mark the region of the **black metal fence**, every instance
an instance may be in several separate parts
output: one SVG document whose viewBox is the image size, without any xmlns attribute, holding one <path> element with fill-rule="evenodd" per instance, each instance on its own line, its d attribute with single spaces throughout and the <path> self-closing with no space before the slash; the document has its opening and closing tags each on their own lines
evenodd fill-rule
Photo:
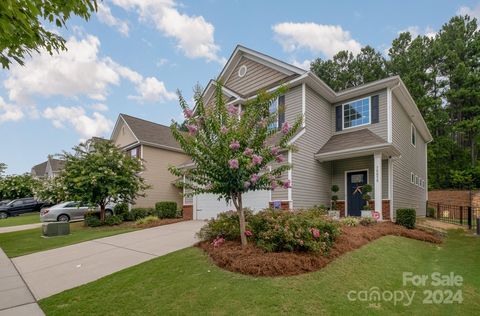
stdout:
<svg viewBox="0 0 480 316">
<path fill-rule="evenodd" d="M 427 201 L 427 217 L 429 217 L 445 222 L 464 226 L 468 226 L 469 229 L 475 229 L 477 224 L 477 220 L 480 215 L 480 208 L 477 207 L 449 205 Z"/>
</svg>

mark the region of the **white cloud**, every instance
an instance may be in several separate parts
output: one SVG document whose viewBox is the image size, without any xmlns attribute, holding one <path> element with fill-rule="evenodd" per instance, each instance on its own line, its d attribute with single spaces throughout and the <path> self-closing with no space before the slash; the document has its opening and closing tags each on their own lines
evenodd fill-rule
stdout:
<svg viewBox="0 0 480 316">
<path fill-rule="evenodd" d="M 97 37 L 89 35 L 81 39 L 71 37 L 66 44 L 68 51 L 57 54 L 51 55 L 44 51 L 25 61 L 25 66 L 14 65 L 9 72 L 4 84 L 5 88 L 9 91 L 9 99 L 19 104 L 31 104 L 33 95 L 47 97 L 58 95 L 69 97 L 84 95 L 96 100 L 105 100 L 108 86 L 119 83 L 119 76 L 106 61 L 98 58 L 100 42 Z"/>
<path fill-rule="evenodd" d="M 24 117 L 24 113 L 23 112 L 20 108 L 10 104 L 7 104 L 1 96 L 0 98 L 0 123 L 8 121 L 17 121 L 23 118 Z"/>
<path fill-rule="evenodd" d="M 92 109 L 96 111 L 103 112 L 108 111 L 108 109 L 109 109 L 107 105 L 102 103 L 96 103 L 89 106 Z"/>
<path fill-rule="evenodd" d="M 85 38 L 79 39 L 72 37 L 66 43 L 68 51 L 51 56 L 45 52 L 34 56 L 26 61 L 24 66 L 14 65 L 3 84 L 8 91 L 10 101 L 22 106 L 34 104 L 33 99 L 37 96 L 47 97 L 58 96 L 73 98 L 84 96 L 94 100 L 101 101 L 106 100 L 110 86 L 119 84 L 121 79 L 125 79 L 133 83 L 137 90 L 142 90 L 146 80 L 141 74 L 125 66 L 119 64 L 108 57 L 103 58 L 99 57 L 99 50 L 100 42 L 97 37 L 87 34 Z M 163 85 L 163 90 L 157 90 L 158 94 L 164 93 L 163 99 L 169 100 L 172 94 L 165 87 L 164 83 L 155 78 L 157 85 Z M 162 100 L 162 97 L 155 100 Z"/>
<path fill-rule="evenodd" d="M 168 59 L 164 58 L 160 58 L 156 64 L 159 68 L 160 67 L 168 63 Z"/>
<path fill-rule="evenodd" d="M 312 61 L 307 59 L 306 59 L 302 62 L 300 62 L 296 60 L 293 60 L 292 64 L 297 67 L 308 71 L 309 69 L 310 71 L 310 65 Z"/>
<path fill-rule="evenodd" d="M 431 38 L 435 37 L 436 33 L 432 27 L 428 26 L 424 29 L 423 30 L 418 26 L 410 26 L 398 32 L 398 34 L 405 32 L 409 32 L 411 35 L 413 40 L 414 39 L 420 35 L 424 35 L 430 38 Z"/>
<path fill-rule="evenodd" d="M 457 12 L 458 15 L 468 15 L 475 18 L 480 19 L 480 5 L 479 3 L 476 7 L 472 8 L 471 8 L 467 6 L 463 6 L 458 9 Z"/>
<path fill-rule="evenodd" d="M 216 61 L 224 64 L 225 59 L 218 55 L 220 48 L 215 42 L 214 37 L 214 26 L 205 20 L 203 16 L 190 16 L 179 12 L 174 1 L 170 0 L 113 0 L 114 4 L 121 7 L 126 10 L 135 10 L 143 21 L 154 24 L 157 29 L 164 35 L 175 39 L 177 43 L 177 47 L 189 58 L 204 58 L 210 61 Z"/>
<path fill-rule="evenodd" d="M 109 26 L 113 27 L 120 32 L 123 36 L 128 36 L 129 32 L 129 27 L 127 22 L 123 20 L 117 18 L 113 16 L 110 8 L 106 3 L 102 2 L 98 2 L 98 7 L 97 16 L 100 22 L 101 22 Z"/>
<path fill-rule="evenodd" d="M 277 24 L 272 27 L 278 41 L 286 52 L 292 52 L 301 49 L 307 49 L 314 53 L 322 53 L 328 58 L 332 57 L 338 52 L 342 50 L 349 50 L 355 54 L 360 52 L 361 44 L 357 41 L 351 38 L 350 32 L 343 30 L 341 26 L 335 25 L 325 25 L 313 23 L 298 23 L 287 22 Z"/>
<path fill-rule="evenodd" d="M 49 107 L 44 110 L 42 114 L 45 118 L 52 120 L 52 124 L 57 128 L 66 128 L 66 124 L 70 124 L 80 135 L 84 139 L 88 139 L 94 136 L 101 136 L 110 131 L 113 126 L 113 122 L 98 112 L 94 112 L 92 116 L 88 116 L 83 108 L 78 106 L 76 107 L 70 107 L 58 106 L 56 107 Z"/>
<path fill-rule="evenodd" d="M 129 96 L 129 98 L 141 101 L 148 101 L 152 102 L 170 100 L 176 100 L 176 94 L 171 92 L 167 91 L 163 82 L 159 81 L 153 77 L 148 77 L 143 80 L 137 87 L 138 96 Z"/>
</svg>

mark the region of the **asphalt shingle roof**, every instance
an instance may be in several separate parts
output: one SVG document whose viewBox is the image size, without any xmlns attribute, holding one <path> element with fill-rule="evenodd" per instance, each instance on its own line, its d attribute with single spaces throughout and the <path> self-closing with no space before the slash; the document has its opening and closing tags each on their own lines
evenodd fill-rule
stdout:
<svg viewBox="0 0 480 316">
<path fill-rule="evenodd" d="M 323 147 L 321 147 L 317 154 L 323 154 L 345 150 L 383 144 L 388 145 L 388 144 L 384 139 L 370 131 L 369 129 L 363 129 L 354 131 L 335 135 L 331 137 Z"/>
</svg>

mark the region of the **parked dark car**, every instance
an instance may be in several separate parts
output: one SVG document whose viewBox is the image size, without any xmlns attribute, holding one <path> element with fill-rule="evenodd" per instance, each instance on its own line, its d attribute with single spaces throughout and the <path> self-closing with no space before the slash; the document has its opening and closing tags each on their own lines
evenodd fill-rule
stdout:
<svg viewBox="0 0 480 316">
<path fill-rule="evenodd" d="M 4 200 L 0 201 L 0 207 L 5 205 L 9 203 L 11 200 Z"/>
<path fill-rule="evenodd" d="M 43 206 L 46 206 L 44 202 L 38 201 L 31 197 L 27 198 L 22 198 L 13 200 L 6 204 L 0 206 L 0 219 L 4 219 L 11 216 L 15 216 L 26 213 L 35 212 L 39 212 Z"/>
</svg>

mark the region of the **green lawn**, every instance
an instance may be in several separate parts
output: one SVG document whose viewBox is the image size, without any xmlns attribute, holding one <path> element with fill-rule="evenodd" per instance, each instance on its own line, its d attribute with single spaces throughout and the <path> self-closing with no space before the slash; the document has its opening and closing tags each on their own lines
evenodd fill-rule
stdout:
<svg viewBox="0 0 480 316">
<path fill-rule="evenodd" d="M 13 217 L 9 217 L 6 219 L 0 219 L 0 227 L 5 227 L 22 225 L 29 224 L 38 223 L 40 222 L 39 213 L 35 212 L 36 213 L 32 213 Z"/>
<path fill-rule="evenodd" d="M 390 236 L 382 238 L 343 256 L 318 272 L 285 278 L 255 278 L 224 271 L 211 264 L 206 256 L 198 248 L 188 248 L 116 273 L 96 281 L 41 300 L 40 305 L 47 315 L 276 315 L 280 314 L 291 315 L 391 315 L 395 314 L 414 315 L 476 315 L 480 309 L 480 274 L 478 270 L 480 259 L 480 239 L 451 231 L 445 244 L 435 245 L 415 240 Z M 410 272 L 417 274 L 430 274 L 437 271 L 445 274 L 453 272 L 464 277 L 464 285 L 453 290 L 462 289 L 464 304 L 426 305 L 422 303 L 425 289 L 435 289 L 431 286 L 424 287 L 402 286 L 402 272 Z M 348 291 L 367 290 L 375 286 L 383 290 L 407 290 L 416 292 L 411 306 L 395 305 L 391 302 L 382 302 L 378 304 L 347 300 Z"/>
<path fill-rule="evenodd" d="M 110 236 L 135 230 L 135 228 L 122 226 L 106 226 L 95 228 L 84 227 L 83 222 L 78 222 L 74 223 L 71 223 L 71 234 L 66 236 L 62 236 L 46 238 L 42 237 L 42 232 L 41 228 L 37 228 L 28 230 L 0 234 L 0 246 L 9 257 L 15 257 L 49 249 L 56 248 L 94 239 Z"/>
</svg>

